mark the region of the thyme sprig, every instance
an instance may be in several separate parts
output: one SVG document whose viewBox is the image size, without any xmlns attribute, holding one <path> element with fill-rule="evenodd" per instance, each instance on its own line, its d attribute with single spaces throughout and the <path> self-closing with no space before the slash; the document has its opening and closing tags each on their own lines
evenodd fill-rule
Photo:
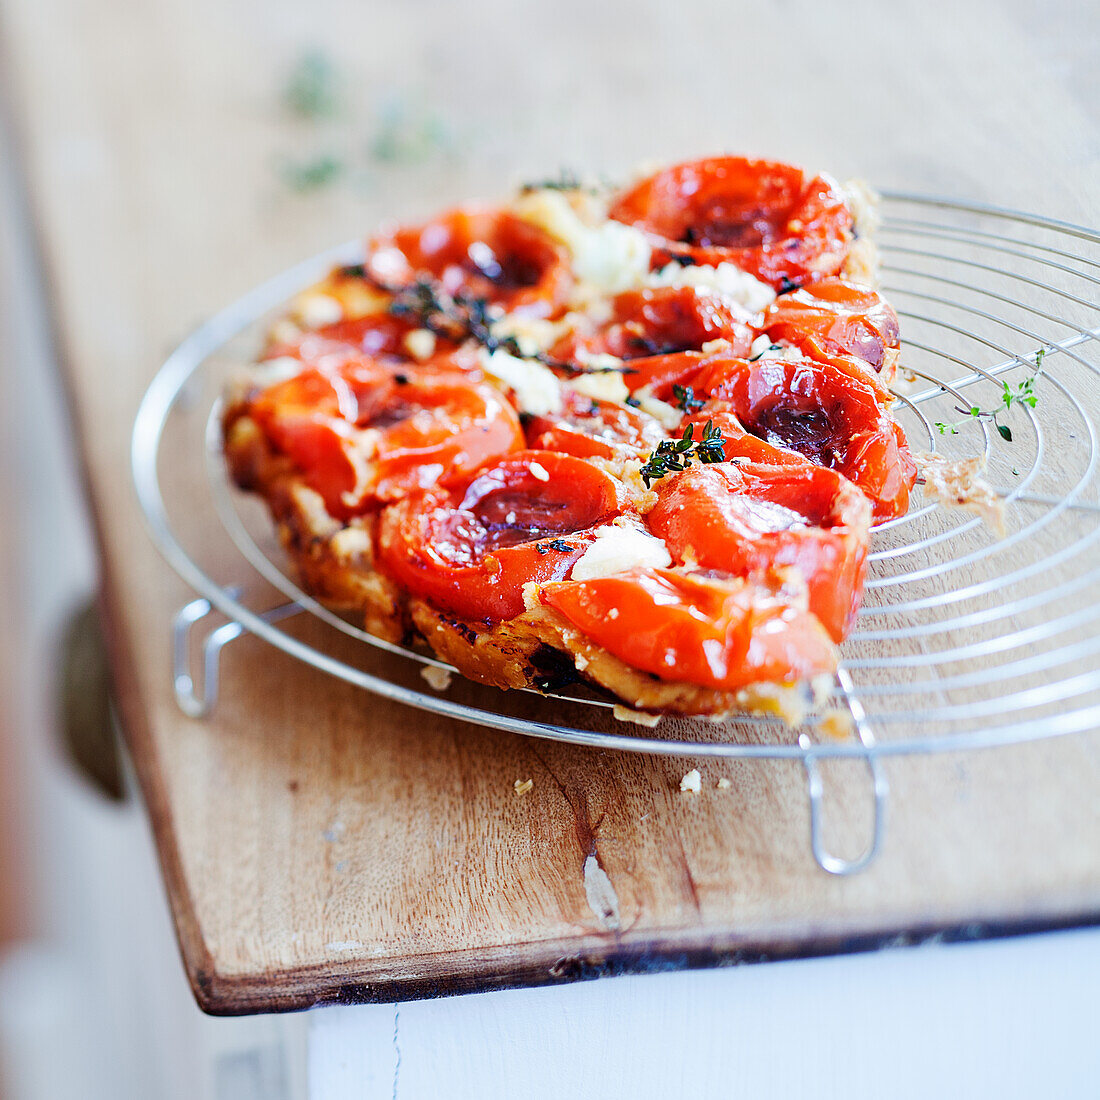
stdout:
<svg viewBox="0 0 1100 1100">
<path fill-rule="evenodd" d="M 672 388 L 674 397 L 674 403 L 683 413 L 691 413 L 701 410 L 706 404 L 706 400 L 695 396 L 693 387 L 674 384 Z"/>
<path fill-rule="evenodd" d="M 647 488 L 654 482 L 673 472 L 679 472 L 688 468 L 695 459 L 705 464 L 720 462 L 724 457 L 724 439 L 712 420 L 708 420 L 698 441 L 694 440 L 694 425 L 687 425 L 680 439 L 662 440 L 639 471 Z"/>
<path fill-rule="evenodd" d="M 564 553 L 573 552 L 577 547 L 572 544 L 566 542 L 560 538 L 556 538 L 546 543 L 538 542 L 535 546 L 538 553 L 543 556 L 547 554 L 552 550 Z"/>
<path fill-rule="evenodd" d="M 572 191 L 580 190 L 584 187 L 576 173 L 572 169 L 562 166 L 557 176 L 537 181 L 524 182 L 520 188 L 521 194 L 527 194 L 541 190 Z"/>
<path fill-rule="evenodd" d="M 626 365 L 602 366 L 581 365 L 557 359 L 542 351 L 526 352 L 514 335 L 501 336 L 493 331 L 493 319 L 487 299 L 461 293 L 449 294 L 431 279 L 422 276 L 409 285 L 390 285 L 372 277 L 369 270 L 364 269 L 364 275 L 377 289 L 392 296 L 388 309 L 392 315 L 407 319 L 439 336 L 457 343 L 472 339 L 491 353 L 500 350 L 517 358 L 537 361 L 550 368 L 572 375 L 607 373 L 634 373 L 636 369 Z"/>
<path fill-rule="evenodd" d="M 954 409 L 963 415 L 963 419 L 950 423 L 936 422 L 934 426 L 941 435 L 957 435 L 960 427 L 974 420 L 987 420 L 992 422 L 1000 436 L 1007 442 L 1012 442 L 1013 436 L 1009 426 L 1001 422 L 1000 417 L 1007 414 L 1016 406 L 1036 407 L 1038 396 L 1035 391 L 1035 384 L 1042 372 L 1042 366 L 1047 350 L 1042 348 L 1035 353 L 1035 367 L 1029 376 L 1012 388 L 1007 381 L 1002 383 L 1001 404 L 995 409 L 983 409 L 977 405 L 966 408 L 957 405 Z"/>
</svg>

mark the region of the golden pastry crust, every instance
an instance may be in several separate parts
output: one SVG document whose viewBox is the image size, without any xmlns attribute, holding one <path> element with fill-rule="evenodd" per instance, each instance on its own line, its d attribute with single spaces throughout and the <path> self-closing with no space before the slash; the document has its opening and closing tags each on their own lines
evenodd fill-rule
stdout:
<svg viewBox="0 0 1100 1100">
<path fill-rule="evenodd" d="M 364 515 L 343 524 L 328 513 L 321 498 L 288 459 L 274 452 L 253 419 L 232 408 L 226 417 L 225 452 L 231 475 L 241 488 L 259 493 L 266 501 L 275 520 L 278 536 L 303 590 L 333 611 L 353 617 L 370 633 L 392 643 L 400 643 L 409 637 L 407 602 L 402 590 L 375 568 L 374 549 L 375 515 Z"/>
</svg>

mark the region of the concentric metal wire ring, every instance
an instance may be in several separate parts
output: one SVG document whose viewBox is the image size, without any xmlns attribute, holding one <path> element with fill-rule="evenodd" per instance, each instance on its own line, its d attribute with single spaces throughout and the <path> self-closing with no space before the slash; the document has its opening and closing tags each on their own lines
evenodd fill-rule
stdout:
<svg viewBox="0 0 1100 1100">
<path fill-rule="evenodd" d="M 359 246 L 345 246 L 272 280 L 212 320 L 175 351 L 150 387 L 134 429 L 134 482 L 153 537 L 176 570 L 226 616 L 283 650 L 331 674 L 412 706 L 516 732 L 608 748 L 707 756 L 784 757 L 873 756 L 990 746 L 1094 728 L 1100 718 L 1100 647 L 1094 626 L 1100 617 L 1100 500 L 1097 438 L 1100 235 L 1085 228 L 991 207 L 891 194 L 881 237 L 887 294 L 902 318 L 903 364 L 912 368 L 918 384 L 900 395 L 896 411 L 914 445 L 955 457 L 984 456 L 988 479 L 1005 495 L 1010 529 L 998 539 L 979 518 L 917 497 L 907 515 L 876 528 L 864 609 L 845 649 L 839 703 L 848 700 L 873 744 L 802 739 L 766 719 L 733 723 L 754 726 L 752 742 L 670 739 L 535 722 L 497 711 L 490 688 L 484 708 L 403 687 L 312 648 L 249 609 L 204 573 L 175 537 L 156 464 L 164 427 L 184 385 L 227 340 L 334 264 L 355 261 Z M 381 643 L 312 602 L 285 574 L 283 563 L 265 555 L 239 520 L 214 439 L 208 437 L 208 470 L 215 509 L 245 555 L 266 578 L 337 629 L 430 665 L 443 662 Z M 954 406 L 994 409 L 1032 371 L 1037 351 L 1045 351 L 1036 407 L 1015 403 L 999 417 L 1012 430 L 1007 442 L 988 417 L 959 416 Z"/>
</svg>

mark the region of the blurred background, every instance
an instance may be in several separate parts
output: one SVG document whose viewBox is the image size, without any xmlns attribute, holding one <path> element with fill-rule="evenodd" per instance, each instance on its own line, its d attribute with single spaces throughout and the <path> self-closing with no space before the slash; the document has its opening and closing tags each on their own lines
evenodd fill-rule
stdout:
<svg viewBox="0 0 1100 1100">
<path fill-rule="evenodd" d="M 11 1098 L 213 1096 L 211 1080 L 194 1054 L 261 1040 L 287 1043 L 286 1075 L 299 1081 L 302 1019 L 208 1020 L 195 1009 L 180 968 L 145 817 L 104 712 L 104 668 L 92 605 L 100 574 L 57 362 L 78 352 L 59 325 L 58 300 L 69 323 L 98 339 L 167 350 L 195 324 L 269 274 L 330 244 L 363 234 L 382 219 L 422 216 L 446 201 L 487 198 L 568 167 L 619 180 L 637 164 L 725 150 L 755 152 L 902 189 L 989 201 L 1095 225 L 1100 222 L 1100 27 L 1094 3 L 927 3 L 890 11 L 881 3 L 834 4 L 804 0 L 652 3 L 370 2 L 265 3 L 260 0 L 0 0 L 0 742 L 0 1092 Z M 139 304 L 95 292 L 122 270 L 159 289 Z M 70 232 L 96 262 L 63 263 Z"/>
</svg>

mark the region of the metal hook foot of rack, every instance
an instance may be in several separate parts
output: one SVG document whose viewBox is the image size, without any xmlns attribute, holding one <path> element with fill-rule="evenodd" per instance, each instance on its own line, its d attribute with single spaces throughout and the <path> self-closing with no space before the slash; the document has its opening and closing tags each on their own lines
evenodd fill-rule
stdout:
<svg viewBox="0 0 1100 1100">
<path fill-rule="evenodd" d="M 840 857 L 828 852 L 824 844 L 822 827 L 824 785 L 814 744 L 804 733 L 799 738 L 799 745 L 804 750 L 803 763 L 806 772 L 810 805 L 811 848 L 816 862 L 827 873 L 840 876 L 852 875 L 866 869 L 879 852 L 885 831 L 886 811 L 889 792 L 888 780 L 880 758 L 870 751 L 864 758 L 872 779 L 874 801 L 872 833 L 869 844 L 862 854 L 852 860 Z M 836 678 L 837 684 L 851 713 L 856 733 L 861 743 L 870 750 L 875 745 L 875 739 L 863 707 L 855 691 L 850 674 L 844 667 L 837 670 Z"/>
<path fill-rule="evenodd" d="M 855 874 L 868 867 L 880 850 L 885 830 L 886 807 L 889 793 L 888 782 L 880 760 L 872 755 L 865 758 L 872 778 L 874 799 L 874 814 L 871 839 L 863 853 L 854 859 L 847 859 L 833 854 L 826 849 L 823 837 L 823 804 L 824 785 L 817 757 L 812 751 L 813 743 L 803 734 L 799 740 L 800 746 L 808 751 L 802 762 L 806 771 L 810 806 L 810 836 L 812 852 L 818 865 L 829 874 L 844 876 Z"/>
<path fill-rule="evenodd" d="M 172 619 L 173 686 L 177 704 L 184 714 L 193 718 L 205 718 L 217 703 L 219 688 L 220 655 L 224 646 L 246 632 L 240 623 L 232 620 L 212 630 L 202 643 L 202 659 L 201 690 L 197 690 L 190 655 L 190 638 L 194 626 L 214 611 L 211 604 L 206 598 L 198 598 L 184 605 Z M 265 622 L 273 623 L 300 612 L 302 608 L 297 603 L 291 602 L 265 611 L 260 616 Z M 243 590 L 235 585 L 225 590 L 232 599 L 239 600 Z"/>
</svg>

